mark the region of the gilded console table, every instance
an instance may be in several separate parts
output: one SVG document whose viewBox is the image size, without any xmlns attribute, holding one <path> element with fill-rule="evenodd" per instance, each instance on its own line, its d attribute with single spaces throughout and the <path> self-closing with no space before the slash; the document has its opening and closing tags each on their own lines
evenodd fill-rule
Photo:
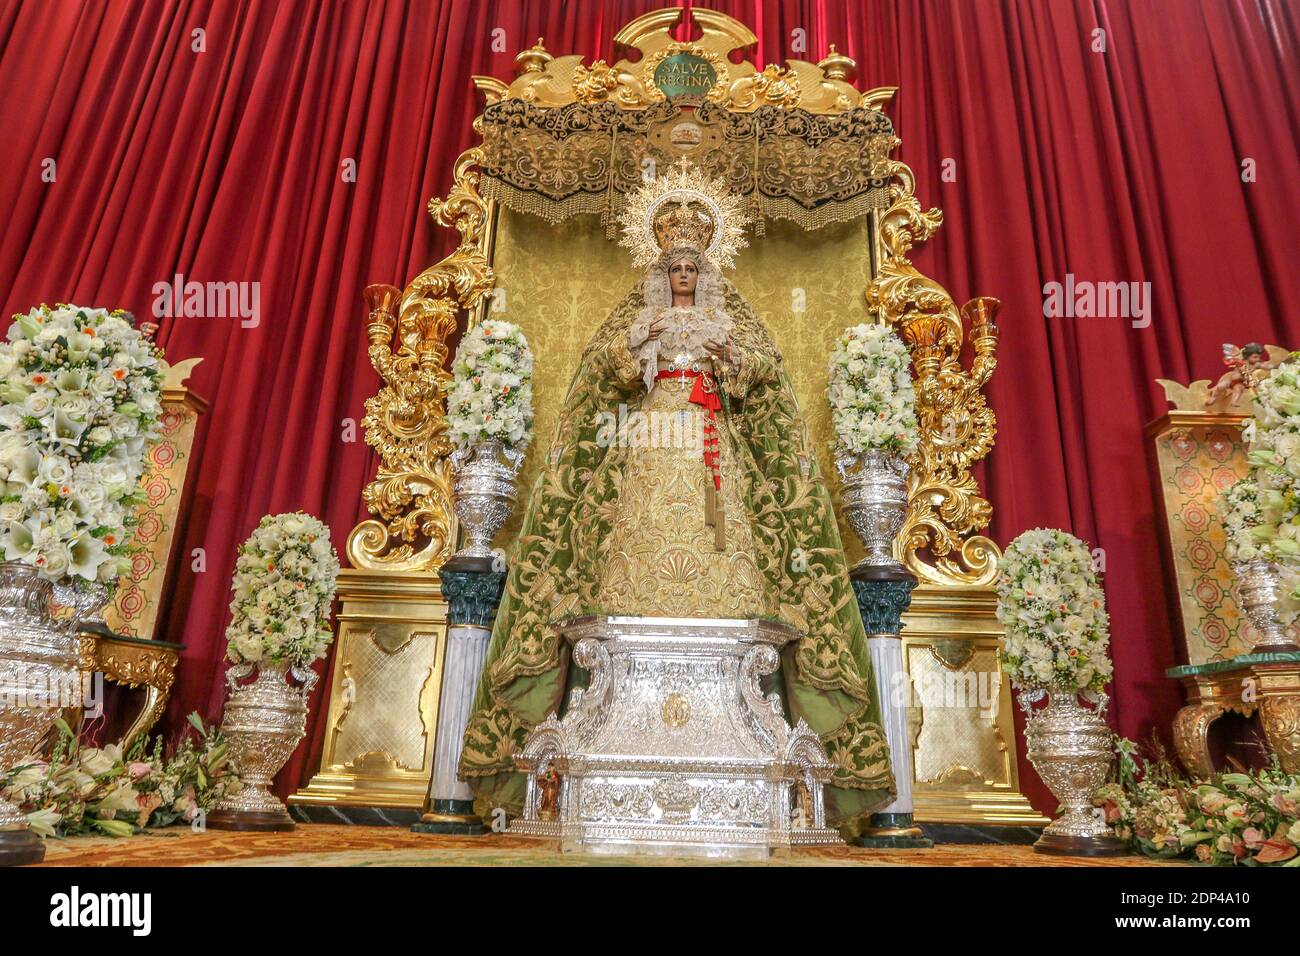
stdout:
<svg viewBox="0 0 1300 956">
<path fill-rule="evenodd" d="M 118 742 L 124 751 L 140 736 L 147 734 L 164 712 L 174 680 L 175 670 L 182 644 L 117 635 L 87 634 L 93 645 L 93 671 L 104 675 L 105 680 L 133 688 L 144 687 L 145 698 L 141 709 Z"/>
<path fill-rule="evenodd" d="M 1174 721 L 1174 743 L 1180 760 L 1189 773 L 1198 779 L 1208 779 L 1217 771 L 1209 744 L 1210 727 L 1225 714 L 1233 711 L 1244 717 L 1259 716 L 1259 722 L 1271 750 L 1287 773 L 1300 773 L 1300 652 L 1242 654 L 1232 660 L 1174 667 L 1166 670 L 1166 676 L 1181 680 L 1187 692 L 1188 704 L 1179 711 Z"/>
</svg>

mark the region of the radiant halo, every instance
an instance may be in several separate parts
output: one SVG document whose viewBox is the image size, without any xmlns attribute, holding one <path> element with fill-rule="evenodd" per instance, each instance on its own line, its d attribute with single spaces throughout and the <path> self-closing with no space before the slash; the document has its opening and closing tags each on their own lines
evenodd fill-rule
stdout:
<svg viewBox="0 0 1300 956">
<path fill-rule="evenodd" d="M 744 199 L 728 189 L 723 180 L 708 177 L 701 169 L 683 160 L 630 194 L 619 218 L 622 228 L 620 244 L 630 251 L 638 268 L 647 268 L 654 263 L 662 252 L 654 230 L 656 218 L 663 208 L 671 203 L 696 204 L 706 210 L 714 225 L 712 237 L 707 247 L 701 250 L 709 261 L 720 270 L 733 268 L 738 251 L 747 245 L 743 230 L 753 220 L 744 209 Z"/>
</svg>

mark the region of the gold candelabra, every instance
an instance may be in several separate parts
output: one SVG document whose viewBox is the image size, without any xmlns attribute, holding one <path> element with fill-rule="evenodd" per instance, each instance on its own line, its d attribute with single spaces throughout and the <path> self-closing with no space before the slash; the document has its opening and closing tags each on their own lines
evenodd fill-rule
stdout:
<svg viewBox="0 0 1300 956">
<path fill-rule="evenodd" d="M 365 401 L 366 414 L 362 423 L 367 443 L 377 450 L 380 460 L 376 476 L 363 491 L 363 500 L 374 518 L 361 522 L 348 537 L 347 555 L 354 568 L 397 571 L 437 570 L 454 551 L 456 525 L 452 505 L 451 443 L 446 434 L 445 399 L 450 376 L 445 367 L 449 339 L 457 329 L 459 311 L 474 309 L 495 283 L 484 253 L 487 207 L 477 191 L 477 174 L 471 168 L 482 159 L 478 147 L 463 153 L 456 164 L 454 185 L 446 200 L 432 200 L 428 210 L 440 225 L 457 227 L 462 239 L 454 252 L 416 277 L 403 293 L 384 283 L 367 287 L 369 358 L 383 383 L 378 393 Z"/>
<path fill-rule="evenodd" d="M 883 262 L 866 292 L 868 306 L 884 321 L 895 326 L 911 350 L 916 377 L 917 411 L 921 439 L 909 480 L 909 512 L 900 534 L 904 562 L 922 581 L 951 586 L 985 586 L 993 583 L 999 551 L 995 543 L 981 533 L 991 520 L 992 506 L 981 492 L 970 470 L 993 449 L 997 421 L 982 392 L 996 367 L 998 299 L 975 297 L 959 309 L 947 290 L 917 270 L 907 255 L 915 243 L 929 238 L 943 222 L 940 209 L 922 211 L 914 195 L 914 176 L 905 163 L 890 161 L 890 205 L 877 219 Z M 967 325 L 973 356 L 968 368 L 961 363 Z"/>
</svg>

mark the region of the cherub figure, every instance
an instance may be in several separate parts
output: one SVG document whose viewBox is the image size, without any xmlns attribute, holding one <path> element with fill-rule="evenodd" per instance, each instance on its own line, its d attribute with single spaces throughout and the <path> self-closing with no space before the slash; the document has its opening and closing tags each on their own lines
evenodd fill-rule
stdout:
<svg viewBox="0 0 1300 956">
<path fill-rule="evenodd" d="M 1252 342 L 1239 349 L 1229 343 L 1223 344 L 1224 361 L 1230 368 L 1207 393 L 1205 404 L 1210 407 L 1227 396 L 1226 405 L 1231 406 L 1238 404 L 1246 391 L 1252 390 L 1267 377 L 1274 366 L 1264 345 Z"/>
</svg>

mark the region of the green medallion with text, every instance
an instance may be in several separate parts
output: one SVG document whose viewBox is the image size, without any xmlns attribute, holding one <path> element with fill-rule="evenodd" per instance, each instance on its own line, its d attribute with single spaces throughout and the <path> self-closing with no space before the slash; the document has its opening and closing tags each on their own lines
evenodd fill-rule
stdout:
<svg viewBox="0 0 1300 956">
<path fill-rule="evenodd" d="M 654 83 L 671 100 L 679 97 L 704 97 L 717 82 L 717 74 L 713 66 L 704 57 L 688 52 L 678 52 L 666 57 L 654 70 Z"/>
</svg>

